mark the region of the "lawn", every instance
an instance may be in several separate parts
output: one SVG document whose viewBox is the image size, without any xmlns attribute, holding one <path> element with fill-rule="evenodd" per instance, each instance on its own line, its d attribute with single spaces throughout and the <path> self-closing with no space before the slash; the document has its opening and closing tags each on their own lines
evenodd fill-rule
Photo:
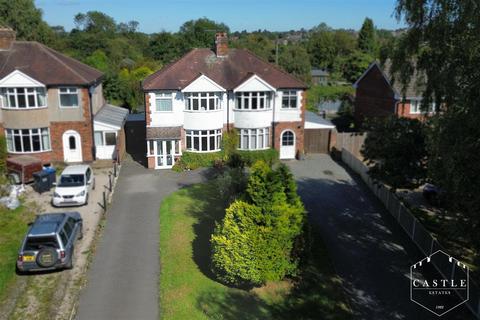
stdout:
<svg viewBox="0 0 480 320">
<path fill-rule="evenodd" d="M 161 261 L 160 284 L 160 310 L 162 319 L 317 319 L 349 319 L 351 313 L 346 302 L 340 280 L 333 271 L 324 247 L 318 236 L 313 232 L 313 248 L 309 262 L 302 269 L 299 279 L 272 283 L 260 288 L 245 290 L 228 287 L 217 282 L 210 270 L 210 236 L 214 229 L 215 221 L 220 221 L 224 214 L 224 203 L 219 197 L 214 184 L 210 182 L 183 189 L 172 194 L 163 201 L 160 210 L 160 253 Z"/>
<path fill-rule="evenodd" d="M 19 248 L 22 240 L 28 227 L 28 223 L 34 221 L 34 214 L 23 205 L 15 210 L 10 210 L 2 206 L 0 209 L 0 302 L 9 287 L 14 282 L 15 276 L 15 265 Z"/>
</svg>

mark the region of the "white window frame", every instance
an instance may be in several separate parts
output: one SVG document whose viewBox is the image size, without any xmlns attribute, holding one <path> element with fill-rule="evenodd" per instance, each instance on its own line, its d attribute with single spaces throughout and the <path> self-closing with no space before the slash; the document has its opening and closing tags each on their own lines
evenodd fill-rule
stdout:
<svg viewBox="0 0 480 320">
<path fill-rule="evenodd" d="M 102 139 L 102 144 L 100 145 L 95 144 L 95 146 L 109 147 L 116 146 L 118 142 L 117 139 L 118 139 L 118 135 L 117 131 L 109 130 L 111 131 L 101 131 L 99 130 L 94 132 L 95 134 L 97 133 L 101 133 Z M 116 144 L 114 145 L 107 145 L 106 142 L 106 135 L 107 133 L 111 133 L 115 134 Z"/>
<path fill-rule="evenodd" d="M 79 91 L 77 87 L 59 87 L 58 90 L 58 94 L 59 108 L 64 109 L 72 109 L 79 108 L 80 104 L 80 102 Z M 65 94 L 72 95 L 76 95 L 77 97 L 77 105 L 69 106 L 63 106 L 62 103 L 61 98 L 62 94 L 65 95 Z M 67 92 L 62 92 L 62 90 L 67 90 Z"/>
<path fill-rule="evenodd" d="M 271 132 L 270 127 L 266 127 L 262 128 L 240 129 L 237 129 L 238 133 L 239 141 L 238 149 L 241 150 L 253 151 L 256 150 L 265 150 L 270 148 L 270 134 Z M 244 149 L 245 141 L 246 136 L 248 139 L 248 147 Z M 255 148 L 253 145 L 253 140 L 255 140 Z M 258 146 L 263 145 L 263 148 Z"/>
<path fill-rule="evenodd" d="M 298 91 L 296 90 L 282 90 L 282 94 L 281 107 L 282 110 L 293 110 L 298 109 Z M 288 99 L 288 106 L 284 106 L 284 99 Z M 294 106 L 291 106 L 293 101 L 294 101 Z"/>
<path fill-rule="evenodd" d="M 187 151 L 201 153 L 216 152 L 221 150 L 222 134 L 222 129 L 212 129 L 208 130 L 185 130 L 185 146 Z M 202 151 L 203 145 L 202 141 L 204 137 L 206 137 L 207 145 L 207 149 Z M 198 150 L 194 150 L 195 142 L 196 137 L 198 140 Z M 211 137 L 214 137 L 214 146 L 215 147 L 211 148 Z M 214 131 L 213 133 L 210 131 Z"/>
<path fill-rule="evenodd" d="M 188 111 L 201 112 L 205 112 L 221 110 L 221 101 L 219 95 L 219 93 L 215 92 L 194 92 L 190 93 L 184 93 L 185 105 L 185 110 Z M 201 106 L 203 100 L 207 101 L 206 102 L 206 109 L 202 109 Z M 193 109 L 193 102 L 197 100 L 197 109 Z M 212 98 L 214 104 L 212 109 L 211 104 Z"/>
<path fill-rule="evenodd" d="M 154 95 L 155 106 L 153 112 L 154 113 L 169 113 L 173 112 L 173 104 L 174 92 L 172 91 L 164 91 L 162 92 L 156 92 Z M 157 110 L 158 105 L 157 104 L 157 100 L 169 100 L 171 104 L 171 110 L 167 110 L 161 111 Z"/>
<path fill-rule="evenodd" d="M 43 87 L 15 87 L 11 88 L 9 87 L 7 88 L 1 88 L 1 100 L 2 104 L 1 107 L 5 109 L 23 110 L 34 109 L 47 108 L 47 90 Z M 18 89 L 23 89 L 25 98 L 25 107 L 19 107 L 18 93 Z M 38 97 L 43 92 L 45 105 L 40 105 Z M 30 107 L 28 96 L 34 96 L 34 105 Z M 15 100 L 15 106 L 10 106 L 10 99 L 11 95 Z M 29 90 L 33 90 L 30 93 Z"/>
<path fill-rule="evenodd" d="M 51 151 L 51 137 L 49 128 L 42 128 L 20 129 L 5 129 L 7 144 L 7 152 L 14 154 L 25 154 L 46 152 Z M 39 136 L 40 150 L 33 151 L 33 136 Z M 30 151 L 25 151 L 23 140 L 25 136 L 29 138 L 30 145 L 32 150 Z M 16 136 L 20 137 L 20 147 L 21 151 L 16 151 L 15 140 Z M 48 138 L 48 148 L 46 148 L 43 138 L 46 131 Z M 22 130 L 27 130 L 29 131 L 28 135 L 22 133 Z M 37 130 L 39 133 L 33 133 L 33 130 Z"/>
<path fill-rule="evenodd" d="M 256 92 L 235 92 L 235 110 L 242 110 L 259 111 L 272 109 L 271 108 L 272 95 L 271 92 L 265 91 L 260 91 Z M 252 109 L 253 102 L 252 104 L 253 99 L 257 99 L 257 109 Z M 260 101 L 263 101 L 264 106 L 260 108 Z"/>
<path fill-rule="evenodd" d="M 410 114 L 431 114 L 435 113 L 435 106 L 436 106 L 435 102 L 431 102 L 428 107 L 429 110 L 426 112 L 422 111 L 422 105 L 421 107 L 422 100 L 420 99 L 411 99 L 410 102 Z M 415 104 L 415 111 L 412 110 L 414 109 L 413 107 Z"/>
</svg>

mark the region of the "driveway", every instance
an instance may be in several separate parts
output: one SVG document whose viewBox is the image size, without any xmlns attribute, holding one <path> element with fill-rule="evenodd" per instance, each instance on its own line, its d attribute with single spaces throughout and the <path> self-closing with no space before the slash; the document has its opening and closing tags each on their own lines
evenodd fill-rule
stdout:
<svg viewBox="0 0 480 320">
<path fill-rule="evenodd" d="M 361 182 L 357 182 L 346 170 L 327 155 L 310 155 L 305 161 L 287 162 L 297 180 L 300 194 L 309 213 L 310 222 L 319 229 L 325 242 L 337 273 L 343 279 L 345 290 L 351 301 L 351 307 L 354 312 L 354 319 L 434 319 L 431 314 L 410 301 L 409 267 L 417 258 L 418 252 L 411 246 L 403 232 L 395 224 L 383 207 Z"/>
<path fill-rule="evenodd" d="M 204 181 L 203 171 L 176 173 L 169 170 L 149 171 L 129 158 L 123 164 L 119 178 L 113 198 L 113 202 L 107 213 L 107 223 L 88 274 L 88 282 L 80 297 L 77 319 L 84 320 L 123 319 L 151 320 L 159 318 L 158 302 L 159 248 L 159 207 L 163 198 L 183 186 Z"/>
</svg>

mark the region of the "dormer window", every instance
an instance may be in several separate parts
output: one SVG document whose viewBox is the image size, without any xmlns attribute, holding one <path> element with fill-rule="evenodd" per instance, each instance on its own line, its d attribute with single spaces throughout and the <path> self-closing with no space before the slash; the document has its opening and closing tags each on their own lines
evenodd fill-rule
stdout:
<svg viewBox="0 0 480 320">
<path fill-rule="evenodd" d="M 66 87 L 62 88 L 59 88 L 60 106 L 62 108 L 75 108 L 79 106 L 78 89 L 74 87 Z"/>
<path fill-rule="evenodd" d="M 46 94 L 45 88 L 6 88 L 2 90 L 3 104 L 3 108 L 21 109 L 36 108 L 46 107 Z"/>
<path fill-rule="evenodd" d="M 208 92 L 202 93 L 185 93 L 186 110 L 201 111 L 210 111 L 217 110 L 221 109 L 218 93 Z"/>
<path fill-rule="evenodd" d="M 251 110 L 270 109 L 270 98 L 271 94 L 268 92 L 236 92 L 236 109 L 245 110 Z"/>
</svg>

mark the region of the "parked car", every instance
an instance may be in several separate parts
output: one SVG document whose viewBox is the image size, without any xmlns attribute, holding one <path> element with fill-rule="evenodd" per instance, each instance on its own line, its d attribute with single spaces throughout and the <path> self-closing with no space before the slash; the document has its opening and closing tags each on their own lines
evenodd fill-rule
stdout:
<svg viewBox="0 0 480 320">
<path fill-rule="evenodd" d="M 83 222 L 80 213 L 76 212 L 68 212 L 66 213 L 51 213 L 39 215 L 30 227 L 23 241 L 18 254 L 17 265 L 17 270 L 21 272 L 50 270 L 59 269 L 69 269 L 73 268 L 74 245 L 76 240 L 83 238 Z"/>
<path fill-rule="evenodd" d="M 59 178 L 54 191 L 52 199 L 52 204 L 55 206 L 75 206 L 88 204 L 89 194 L 95 187 L 95 178 L 89 165 L 73 165 L 65 168 Z"/>
</svg>

